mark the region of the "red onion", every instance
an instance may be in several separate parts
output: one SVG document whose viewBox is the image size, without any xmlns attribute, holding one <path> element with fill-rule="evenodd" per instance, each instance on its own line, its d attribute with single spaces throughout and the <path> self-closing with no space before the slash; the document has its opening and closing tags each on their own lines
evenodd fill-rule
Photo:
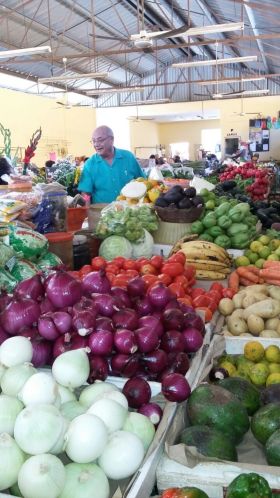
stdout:
<svg viewBox="0 0 280 498">
<path fill-rule="evenodd" d="M 187 328 L 192 327 L 200 331 L 203 336 L 205 332 L 205 325 L 201 317 L 198 315 L 193 311 L 193 312 L 185 314 L 184 323 L 184 328 Z"/>
<path fill-rule="evenodd" d="M 108 330 L 112 332 L 114 332 L 114 327 L 113 323 L 111 319 L 107 317 L 99 317 L 96 319 L 95 326 L 95 331 Z"/>
<path fill-rule="evenodd" d="M 150 315 L 152 316 L 159 320 L 161 320 L 162 316 L 162 312 L 160 311 L 152 311 L 154 312 Z"/>
<path fill-rule="evenodd" d="M 130 408 L 140 408 L 144 404 L 149 403 L 151 396 L 151 390 L 150 386 L 147 381 L 143 379 L 138 377 L 133 378 L 128 380 L 125 384 L 122 391 L 126 397 Z"/>
<path fill-rule="evenodd" d="M 193 308 L 185 303 L 183 302 L 179 302 L 179 308 L 184 314 L 185 316 L 188 313 L 194 313 L 194 308 Z"/>
<path fill-rule="evenodd" d="M 184 350 L 189 353 L 193 353 L 199 350 L 203 343 L 203 337 L 200 331 L 192 327 L 185 329 L 182 332 L 182 337 L 183 335 L 185 345 Z"/>
<path fill-rule="evenodd" d="M 38 337 L 38 332 L 37 328 L 28 327 L 23 329 L 22 329 L 18 335 L 25 337 L 32 340 L 33 339 Z"/>
<path fill-rule="evenodd" d="M 133 377 L 138 371 L 140 367 L 139 355 L 137 354 L 131 355 L 127 355 L 119 353 L 111 357 L 111 366 L 112 374 L 115 375 L 115 374 L 120 375 L 123 377 Z"/>
<path fill-rule="evenodd" d="M 142 327 L 148 327 L 152 329 L 158 336 L 159 337 L 161 337 L 164 331 L 162 324 L 159 318 L 158 318 L 154 316 L 144 316 L 139 319 L 139 326 Z"/>
<path fill-rule="evenodd" d="M 51 276 L 47 283 L 46 288 L 46 295 L 52 303 L 58 308 L 64 308 L 68 306 L 72 306 L 79 301 L 82 295 L 82 286 L 80 282 L 64 271 L 58 271 L 53 275 Z"/>
<path fill-rule="evenodd" d="M 41 315 L 41 316 L 38 321 L 38 331 L 41 336 L 46 339 L 51 341 L 57 339 L 57 338 L 60 334 L 55 325 L 52 316 L 53 314 L 51 312 Z"/>
<path fill-rule="evenodd" d="M 127 329 L 132 330 L 136 329 L 138 326 L 138 317 L 136 311 L 132 309 L 125 308 L 115 312 L 112 318 L 114 324 L 116 328 L 123 328 Z"/>
<path fill-rule="evenodd" d="M 62 336 L 59 336 L 54 343 L 53 348 L 53 358 L 55 358 L 61 354 L 65 352 L 70 350 L 83 348 L 87 347 L 87 338 L 86 338 L 74 333 L 67 333 Z"/>
<path fill-rule="evenodd" d="M 137 341 L 136 337 L 135 332 L 132 331 L 127 329 L 117 329 L 117 330 L 114 335 L 114 344 L 116 349 L 119 353 L 128 354 L 132 354 L 136 352 L 138 348 L 137 345 Z"/>
<path fill-rule="evenodd" d="M 53 321 L 59 333 L 63 334 L 69 331 L 71 327 L 72 323 L 72 318 L 69 313 L 68 313 L 64 311 L 57 311 L 52 314 Z"/>
<path fill-rule="evenodd" d="M 144 280 L 140 277 L 136 277 L 134 278 L 128 282 L 127 289 L 129 296 L 136 297 L 144 296 L 145 295 L 146 287 Z"/>
<path fill-rule="evenodd" d="M 73 314 L 80 313 L 78 312 L 88 310 L 90 311 L 95 310 L 95 308 L 93 300 L 84 296 L 82 296 L 80 300 L 76 303 L 74 304 L 73 309 Z"/>
<path fill-rule="evenodd" d="M 178 299 L 172 299 L 172 300 L 168 302 L 164 309 L 164 311 L 172 309 L 178 309 L 180 308 L 179 303 L 177 300 Z"/>
<path fill-rule="evenodd" d="M 181 374 L 177 373 L 171 373 L 164 376 L 162 380 L 162 393 L 167 400 L 173 402 L 180 402 L 185 401 L 189 397 L 191 393 L 191 389 L 188 382 L 185 377 Z"/>
<path fill-rule="evenodd" d="M 44 314 L 49 312 L 53 312 L 57 309 L 55 307 L 47 297 L 44 297 L 40 304 L 41 314 Z"/>
<path fill-rule="evenodd" d="M 152 305 L 156 308 L 163 309 L 172 298 L 172 295 L 168 288 L 162 283 L 158 283 L 160 284 L 153 286 L 150 290 L 148 294 L 149 299 Z"/>
<path fill-rule="evenodd" d="M 148 353 L 154 350 L 158 347 L 159 343 L 159 339 L 158 336 L 154 330 L 149 328 L 150 327 L 140 327 L 142 328 L 138 328 L 135 332 L 138 346 L 140 352 L 144 353 Z"/>
<path fill-rule="evenodd" d="M 106 358 L 99 356 L 94 355 L 89 357 L 90 365 L 90 374 L 88 380 L 89 383 L 93 383 L 96 380 L 104 381 L 107 377 L 109 373 L 109 368 L 108 361 Z"/>
<path fill-rule="evenodd" d="M 10 336 L 2 329 L 4 328 L 0 327 L 0 345 Z"/>
<path fill-rule="evenodd" d="M 153 310 L 152 306 L 147 296 L 142 298 L 138 299 L 134 305 L 138 315 L 143 316 L 149 315 Z"/>
<path fill-rule="evenodd" d="M 167 356 L 168 361 L 168 365 L 173 369 L 173 372 L 180 373 L 184 375 L 186 374 L 189 369 L 189 358 L 186 352 L 179 352 L 177 353 L 169 353 Z"/>
<path fill-rule="evenodd" d="M 156 403 L 148 403 L 143 405 L 136 411 L 141 414 L 149 418 L 149 419 L 153 424 L 157 426 L 162 418 L 163 412 L 160 406 Z"/>
<path fill-rule="evenodd" d="M 30 299 L 13 299 L 4 310 L 0 315 L 0 324 L 3 327 L 4 331 L 11 335 L 17 334 L 22 328 L 31 326 L 36 323 L 40 315 L 40 307 L 38 303 Z"/>
<path fill-rule="evenodd" d="M 154 351 L 144 355 L 141 360 L 146 368 L 152 373 L 158 373 L 165 369 L 168 363 L 167 356 L 166 352 L 160 349 Z"/>
<path fill-rule="evenodd" d="M 181 332 L 180 332 L 176 330 L 168 330 L 161 338 L 161 348 L 168 353 L 173 352 L 180 352 L 185 351 L 185 342 L 184 337 Z"/>
<path fill-rule="evenodd" d="M 137 377 L 145 380 L 149 382 L 150 381 L 158 381 L 158 374 L 149 372 L 144 370 L 138 370 L 135 375 Z"/>
<path fill-rule="evenodd" d="M 82 336 L 85 336 L 92 333 L 93 332 L 95 328 L 95 324 L 96 316 L 95 312 L 87 310 L 84 310 L 76 313 L 72 320 L 73 327 L 77 330 L 78 334 Z"/>
<path fill-rule="evenodd" d="M 82 283 L 83 290 L 88 294 L 90 295 L 93 293 L 102 293 L 106 294 L 111 292 L 111 287 L 110 282 L 107 277 L 105 272 L 102 268 L 101 270 L 91 272 L 84 276 Z"/>
<path fill-rule="evenodd" d="M 103 316 L 110 317 L 118 310 L 118 307 L 116 306 L 114 297 L 110 295 L 106 294 L 98 294 L 95 298 L 93 294 L 95 309 L 96 307 L 98 313 Z"/>
<path fill-rule="evenodd" d="M 2 290 L 0 294 L 0 310 L 1 310 L 5 309 L 10 302 L 11 302 L 12 298 L 12 296 L 8 294 L 7 293 L 5 290 Z"/>
<path fill-rule="evenodd" d="M 32 338 L 31 341 L 33 349 L 33 354 L 32 359 L 31 361 L 35 368 L 36 367 L 42 367 L 46 365 L 50 364 L 51 360 L 52 348 L 52 344 L 48 341 L 43 339 L 39 336 L 35 337 L 37 338 Z"/>
<path fill-rule="evenodd" d="M 180 330 L 183 328 L 184 322 L 184 315 L 181 310 L 177 309 L 171 309 L 164 311 L 162 319 L 163 319 L 163 324 L 166 330 L 170 330 L 173 329 Z"/>
<path fill-rule="evenodd" d="M 92 353 L 98 355 L 104 356 L 108 356 L 112 351 L 113 345 L 113 336 L 112 332 L 105 330 L 104 331 L 94 332 L 89 335 L 88 340 L 88 345 Z"/>
<path fill-rule="evenodd" d="M 128 295 L 127 291 L 120 287 L 112 287 L 111 292 L 112 294 L 115 298 L 116 306 L 121 309 L 122 308 L 131 308 L 132 304 L 132 303 Z"/>
<path fill-rule="evenodd" d="M 30 278 L 22 281 L 18 283 L 15 289 L 14 293 L 16 298 L 29 298 L 36 301 L 40 299 L 44 296 L 44 286 L 43 286 L 39 275 L 37 274 Z"/>
</svg>

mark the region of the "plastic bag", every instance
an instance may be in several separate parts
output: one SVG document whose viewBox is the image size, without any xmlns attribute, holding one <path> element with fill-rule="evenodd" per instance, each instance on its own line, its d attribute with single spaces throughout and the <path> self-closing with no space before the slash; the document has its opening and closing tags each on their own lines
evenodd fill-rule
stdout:
<svg viewBox="0 0 280 498">
<path fill-rule="evenodd" d="M 36 232 L 31 229 L 23 228 L 15 226 L 11 226 L 10 237 L 10 244 L 16 252 L 21 252 L 25 258 L 31 261 L 36 261 L 46 253 L 48 248 L 48 240 L 42 235 Z"/>
<path fill-rule="evenodd" d="M 62 260 L 55 254 L 51 252 L 47 252 L 44 256 L 39 259 L 37 263 L 38 268 L 42 270 L 48 269 L 50 268 L 59 266 L 63 264 Z"/>
<path fill-rule="evenodd" d="M 148 179 L 150 180 L 163 181 L 164 179 L 162 174 L 160 170 L 157 166 L 153 166 L 150 171 Z"/>
<path fill-rule="evenodd" d="M 28 279 L 35 275 L 38 271 L 38 267 L 33 263 L 29 261 L 25 260 L 18 260 L 14 266 L 10 273 L 11 273 L 12 277 L 18 282 Z"/>
<path fill-rule="evenodd" d="M 12 247 L 1 242 L 0 243 L 0 268 L 4 268 L 7 266 L 8 269 L 10 269 L 11 264 L 11 260 L 15 258 L 16 254 L 13 248 L 14 247 Z M 10 261 L 10 265 L 9 263 Z"/>
<path fill-rule="evenodd" d="M 18 282 L 17 281 L 9 272 L 2 268 L 0 268 L 0 291 L 4 290 L 11 294 L 14 290 Z"/>
</svg>

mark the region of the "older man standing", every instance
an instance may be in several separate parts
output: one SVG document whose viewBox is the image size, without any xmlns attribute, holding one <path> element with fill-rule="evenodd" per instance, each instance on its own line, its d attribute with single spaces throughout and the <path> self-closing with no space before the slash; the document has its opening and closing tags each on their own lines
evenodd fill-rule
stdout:
<svg viewBox="0 0 280 498">
<path fill-rule="evenodd" d="M 91 196 L 91 203 L 109 203 L 116 199 L 123 187 L 130 181 L 136 178 L 145 176 L 144 175 L 134 155 L 129 151 L 115 148 L 113 131 L 108 126 L 100 126 L 93 131 L 92 142 L 96 152 L 87 160 L 84 166 L 78 188 L 78 190 Z"/>
</svg>

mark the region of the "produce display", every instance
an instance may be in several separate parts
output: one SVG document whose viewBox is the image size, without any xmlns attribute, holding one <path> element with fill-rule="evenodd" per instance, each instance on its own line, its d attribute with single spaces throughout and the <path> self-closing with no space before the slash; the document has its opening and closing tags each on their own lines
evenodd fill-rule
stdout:
<svg viewBox="0 0 280 498">
<path fill-rule="evenodd" d="M 125 201 L 129 204 L 141 204 L 141 202 L 154 204 L 156 200 L 162 192 L 164 192 L 168 190 L 166 186 L 161 182 L 156 180 L 146 179 L 141 177 L 135 180 L 141 183 L 146 186 L 146 191 L 144 196 L 139 199 L 136 197 L 132 197 L 135 195 L 134 188 L 132 191 L 130 197 L 126 197 L 123 192 L 117 197 L 116 201 Z"/>
<path fill-rule="evenodd" d="M 226 167 L 225 171 L 219 176 L 219 180 L 225 184 L 226 184 L 226 190 L 231 192 L 233 196 L 235 196 L 244 193 L 251 197 L 253 201 L 262 200 L 268 198 L 270 184 L 270 180 L 272 173 L 271 169 L 267 168 L 260 168 L 252 163 L 246 163 L 241 166 L 230 165 Z M 220 189 L 219 184 L 215 188 L 216 191 Z M 235 185 L 229 182 L 235 179 Z M 221 187 L 223 191 L 225 188 Z"/>
<path fill-rule="evenodd" d="M 203 205 L 203 200 L 201 196 L 197 195 L 195 187 L 188 187 L 184 189 L 181 185 L 176 185 L 171 188 L 165 193 L 161 193 L 155 203 L 155 206 L 167 208 L 168 207 L 172 208 L 185 209 L 189 209 Z"/>
<path fill-rule="evenodd" d="M 245 251 L 243 256 L 235 257 L 235 267 L 253 265 L 259 269 L 268 268 L 275 263 L 276 268 L 277 264 L 280 260 L 280 240 L 273 237 L 273 230 L 270 237 L 269 232 L 264 235 L 259 236 L 254 240 L 250 244 L 249 248 Z M 265 277 L 265 273 L 261 275 L 263 279 Z"/>
</svg>

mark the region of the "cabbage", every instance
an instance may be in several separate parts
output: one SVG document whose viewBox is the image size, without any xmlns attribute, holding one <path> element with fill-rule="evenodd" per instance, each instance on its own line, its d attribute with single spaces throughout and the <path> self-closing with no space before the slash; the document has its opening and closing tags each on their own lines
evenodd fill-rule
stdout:
<svg viewBox="0 0 280 498">
<path fill-rule="evenodd" d="M 144 240 L 139 243 L 131 243 L 132 247 L 132 258 L 135 259 L 142 257 L 148 258 L 148 259 L 152 257 L 153 251 L 153 247 L 154 241 L 152 236 L 145 228 L 144 230 L 145 234 L 144 236 Z"/>
<path fill-rule="evenodd" d="M 132 257 L 132 245 L 126 238 L 121 236 L 114 235 L 105 239 L 101 244 L 99 250 L 99 255 L 110 261 L 111 260 L 118 256 L 122 256 L 128 259 Z"/>
</svg>

